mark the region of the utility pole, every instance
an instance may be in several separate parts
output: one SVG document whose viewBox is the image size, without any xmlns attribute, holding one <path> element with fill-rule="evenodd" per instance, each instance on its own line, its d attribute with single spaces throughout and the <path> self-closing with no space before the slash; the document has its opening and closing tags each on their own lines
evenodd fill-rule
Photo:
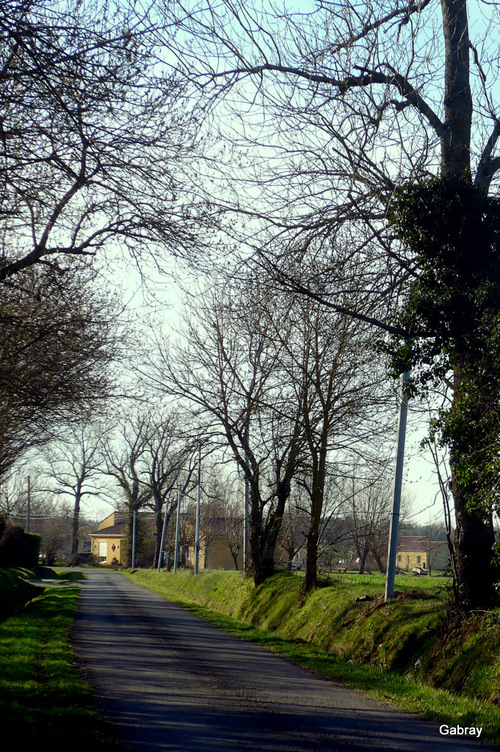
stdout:
<svg viewBox="0 0 500 752">
<path fill-rule="evenodd" d="M 132 559 L 131 561 L 132 569 L 135 569 L 136 553 L 136 544 L 137 522 L 137 510 L 133 509 L 133 513 L 132 544 Z"/>
<path fill-rule="evenodd" d="M 65 564 L 68 565 L 69 561 L 69 523 L 68 512 L 66 509 L 65 514 Z"/>
<path fill-rule="evenodd" d="M 31 482 L 30 475 L 28 475 L 27 482 L 27 507 L 26 528 L 26 532 L 30 534 L 31 512 Z"/>
<path fill-rule="evenodd" d="M 162 529 L 161 541 L 159 550 L 158 561 L 158 566 L 157 571 L 160 572 L 163 563 L 164 549 L 166 532 L 167 518 L 167 512 L 165 508 L 163 524 Z"/>
<path fill-rule="evenodd" d="M 180 529 L 180 524 L 181 504 L 182 494 L 181 487 L 179 484 L 178 491 L 178 500 L 177 507 L 176 526 L 175 545 L 174 558 L 174 573 L 177 573 L 179 558 L 179 551 Z"/>
<path fill-rule="evenodd" d="M 195 554 L 194 573 L 196 576 L 199 572 L 200 539 L 200 521 L 201 499 L 201 443 L 199 447 L 198 466 L 197 495 L 196 513 L 195 532 Z"/>
<path fill-rule="evenodd" d="M 408 399 L 407 396 L 407 388 L 409 380 L 409 372 L 405 372 L 401 377 L 401 388 L 400 409 L 398 425 L 398 434 L 393 496 L 393 507 L 391 519 L 389 538 L 387 572 L 386 578 L 385 599 L 387 601 L 394 595 L 395 585 L 395 576 L 398 541 L 400 509 L 405 441 Z"/>
<path fill-rule="evenodd" d="M 243 566 L 245 574 L 247 573 L 249 562 L 249 485 L 248 480 L 245 476 L 244 501 L 244 519 L 243 542 Z"/>
</svg>

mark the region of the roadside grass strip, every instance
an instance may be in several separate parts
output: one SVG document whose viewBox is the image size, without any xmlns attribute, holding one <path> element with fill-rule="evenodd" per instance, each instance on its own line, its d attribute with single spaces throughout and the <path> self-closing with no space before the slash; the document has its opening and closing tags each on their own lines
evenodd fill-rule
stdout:
<svg viewBox="0 0 500 752">
<path fill-rule="evenodd" d="M 174 583 L 171 576 L 138 571 L 124 573 L 129 579 L 181 606 L 216 626 L 242 639 L 254 642 L 317 675 L 362 691 L 397 708 L 431 721 L 450 726 L 482 727 L 481 741 L 500 743 L 500 713 L 497 704 L 441 688 L 434 687 L 409 673 L 345 659 L 303 638 L 295 638 L 290 634 L 283 636 L 268 628 L 269 621 L 276 623 L 274 619 L 261 619 L 267 627 L 258 626 L 213 609 L 218 607 L 211 603 L 209 608 L 193 600 L 190 592 L 185 596 L 180 592 L 182 576 Z M 194 587 L 193 578 L 186 578 L 187 588 Z M 234 612 L 230 602 L 226 602 L 226 610 Z M 262 604 L 261 617 L 266 610 Z M 248 592 L 246 582 L 243 589 Z M 260 598 L 264 597 L 261 589 Z"/>
<path fill-rule="evenodd" d="M 2 748 L 8 750 L 25 747 L 35 749 L 51 748 L 56 750 L 69 749 L 73 752 L 119 750 L 119 746 L 107 722 L 96 710 L 91 690 L 79 675 L 71 644 L 70 637 L 78 596 L 78 589 L 59 587 L 46 590 L 22 610 L 0 624 L 0 723 Z"/>
</svg>

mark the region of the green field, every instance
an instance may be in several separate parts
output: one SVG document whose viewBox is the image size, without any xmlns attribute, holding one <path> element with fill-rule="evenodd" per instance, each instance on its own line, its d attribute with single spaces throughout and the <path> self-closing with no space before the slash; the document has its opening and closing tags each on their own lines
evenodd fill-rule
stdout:
<svg viewBox="0 0 500 752">
<path fill-rule="evenodd" d="M 483 726 L 483 738 L 500 741 L 500 610 L 462 620 L 449 614 L 450 590 L 447 578 L 398 576 L 396 580 L 397 597 L 388 604 L 383 601 L 384 579 L 382 575 L 337 575 L 323 580 L 322 586 L 305 598 L 301 594 L 301 576 L 285 573 L 278 574 L 258 588 L 237 572 L 205 572 L 197 576 L 184 572 L 176 574 L 140 570 L 124 574 L 135 582 L 184 606 L 220 627 L 246 639 L 253 640 L 323 676 L 369 692 L 377 697 L 423 717 L 444 723 Z"/>
</svg>

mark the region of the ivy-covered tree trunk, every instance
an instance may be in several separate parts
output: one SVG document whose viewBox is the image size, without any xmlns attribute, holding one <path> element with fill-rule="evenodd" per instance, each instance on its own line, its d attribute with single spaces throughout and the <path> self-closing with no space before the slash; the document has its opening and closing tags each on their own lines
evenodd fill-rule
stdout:
<svg viewBox="0 0 500 752">
<path fill-rule="evenodd" d="M 492 560 L 492 553 L 494 541 L 494 533 L 491 512 L 486 520 L 482 519 L 477 513 L 468 511 L 467 506 L 459 497 L 461 489 L 457 489 L 455 493 L 457 590 L 460 606 L 466 610 L 491 608 L 496 603 L 496 593 L 495 584 L 498 574 Z"/>
<path fill-rule="evenodd" d="M 405 328 L 414 336 L 399 349 L 400 360 L 395 370 L 405 367 L 414 368 L 412 389 L 426 391 L 430 384 L 449 384 L 451 404 L 441 409 L 431 426 L 434 438 L 449 451 L 451 478 L 450 486 L 454 500 L 456 524 L 455 549 L 456 556 L 455 587 L 459 607 L 467 610 L 492 608 L 497 598 L 496 585 L 499 573 L 493 561 L 494 551 L 493 512 L 500 507 L 498 480 L 500 472 L 500 273 L 498 258 L 500 239 L 500 201 L 483 196 L 467 177 L 444 176 L 406 189 L 400 194 L 397 224 L 402 236 L 415 251 L 420 267 L 420 276 L 414 284 L 401 319 Z"/>
<path fill-rule="evenodd" d="M 499 501 L 495 497 L 497 482 L 500 431 L 500 347 L 497 343 L 500 317 L 500 271 L 498 257 L 500 234 L 500 203 L 487 195 L 491 176 L 487 169 L 480 169 L 473 183 L 470 163 L 472 111 L 469 56 L 470 50 L 466 0 L 441 0 L 446 57 L 445 68 L 444 127 L 440 133 L 442 177 L 416 184 L 410 184 L 402 191 L 397 222 L 403 239 L 415 252 L 419 271 L 403 315 L 405 327 L 414 337 L 406 343 L 407 363 L 416 368 L 416 389 L 448 380 L 449 372 L 453 372 L 451 407 L 441 410 L 433 426 L 434 436 L 450 451 L 451 485 L 455 509 L 456 592 L 459 607 L 467 610 L 491 608 L 497 599 L 496 586 L 498 573 L 493 562 L 494 542 L 492 514 Z"/>
<path fill-rule="evenodd" d="M 456 585 L 460 606 L 467 609 L 491 607 L 494 602 L 496 573 L 492 562 L 494 538 L 491 511 L 481 498 L 480 488 L 474 487 L 474 482 L 468 487 L 464 472 L 458 472 L 463 458 L 451 449 L 450 457 L 452 480 L 451 487 L 455 506 L 456 528 Z M 442 0 L 443 28 L 446 48 L 445 91 L 444 101 L 445 111 L 445 132 L 441 140 L 442 150 L 442 171 L 444 176 L 453 176 L 459 179 L 467 178 L 470 174 L 471 131 L 473 106 L 470 82 L 470 48 L 466 0 Z M 455 395 L 452 411 L 460 410 L 461 380 L 461 367 L 457 365 L 454 372 L 455 384 Z M 472 245 L 467 249 L 456 248 L 457 252 L 464 250 L 473 256 L 474 250 Z M 455 218 L 450 216 L 449 221 L 454 222 Z M 474 451 L 471 445 L 469 452 Z"/>
<path fill-rule="evenodd" d="M 487 609 L 495 605 L 498 595 L 496 587 L 499 573 L 493 557 L 495 539 L 493 523 L 493 509 L 496 505 L 495 490 L 497 482 L 498 464 L 495 460 L 498 448 L 498 419 L 499 403 L 496 397 L 497 368 L 493 358 L 489 363 L 478 359 L 467 369 L 457 365 L 454 372 L 455 386 L 453 403 L 444 425 L 443 437 L 450 446 L 451 488 L 454 500 L 456 529 L 455 537 L 456 591 L 459 607 L 466 610 Z"/>
</svg>

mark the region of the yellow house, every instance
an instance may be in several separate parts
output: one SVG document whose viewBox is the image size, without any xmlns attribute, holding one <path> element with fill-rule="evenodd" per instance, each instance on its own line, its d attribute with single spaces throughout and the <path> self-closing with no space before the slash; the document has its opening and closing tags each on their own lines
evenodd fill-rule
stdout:
<svg viewBox="0 0 500 752">
<path fill-rule="evenodd" d="M 96 532 L 90 533 L 91 545 L 91 551 L 97 561 L 101 564 L 105 564 L 110 565 L 114 563 L 123 564 L 126 557 L 126 541 L 125 520 L 123 514 L 113 512 L 100 523 Z"/>
<path fill-rule="evenodd" d="M 419 568 L 426 571 L 439 570 L 443 571 L 448 567 L 449 561 L 449 555 L 447 543 L 444 541 L 433 541 L 423 536 L 401 536 L 398 543 L 397 564 L 397 568 L 407 571 L 411 571 L 415 568 Z"/>
<path fill-rule="evenodd" d="M 212 540 L 208 545 L 202 540 L 200 544 L 199 565 L 200 569 L 242 570 L 243 566 L 243 548 L 241 545 L 236 554 L 237 567 L 230 549 L 228 539 L 223 535 Z M 189 546 L 187 557 L 187 562 L 189 566 L 194 566 L 195 558 L 195 550 L 194 546 Z"/>
</svg>

